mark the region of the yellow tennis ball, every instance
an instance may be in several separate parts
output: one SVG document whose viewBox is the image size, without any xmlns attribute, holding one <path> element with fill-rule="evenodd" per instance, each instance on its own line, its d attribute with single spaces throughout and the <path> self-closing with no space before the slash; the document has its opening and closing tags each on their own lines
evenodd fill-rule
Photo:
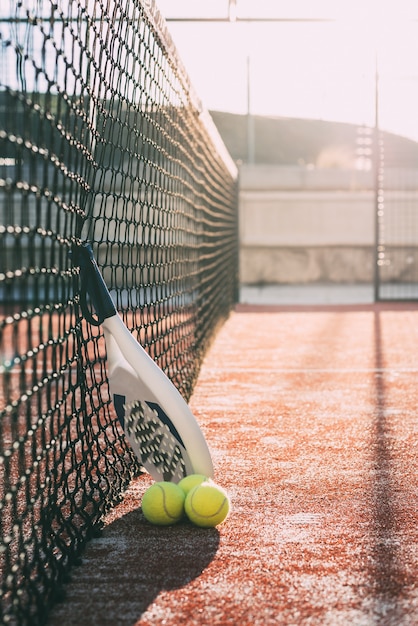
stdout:
<svg viewBox="0 0 418 626">
<path fill-rule="evenodd" d="M 142 511 L 145 518 L 150 522 L 157 525 L 169 525 L 178 522 L 182 517 L 184 513 L 184 505 L 185 495 L 183 490 L 174 483 L 163 481 L 155 483 L 148 488 L 144 494 L 142 500 Z"/>
<path fill-rule="evenodd" d="M 186 496 L 190 490 L 196 486 L 208 480 L 208 477 L 201 474 L 191 474 L 181 479 L 178 485 L 184 492 Z"/>
<path fill-rule="evenodd" d="M 215 527 L 226 519 L 230 511 L 230 501 L 226 491 L 214 483 L 210 482 L 204 482 L 190 490 L 185 500 L 185 511 L 189 519 L 195 524 L 201 527 Z"/>
</svg>

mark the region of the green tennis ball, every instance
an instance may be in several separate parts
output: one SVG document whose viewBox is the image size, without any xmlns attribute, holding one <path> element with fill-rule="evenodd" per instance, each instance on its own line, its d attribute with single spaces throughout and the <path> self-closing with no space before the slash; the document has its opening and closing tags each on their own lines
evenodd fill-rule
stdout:
<svg viewBox="0 0 418 626">
<path fill-rule="evenodd" d="M 144 516 L 150 523 L 158 525 L 170 525 L 179 521 L 182 517 L 184 513 L 184 505 L 185 495 L 183 490 L 175 484 L 170 482 L 161 481 L 155 483 L 148 488 L 144 494 L 142 500 L 142 511 Z"/>
<path fill-rule="evenodd" d="M 201 474 L 191 474 L 180 480 L 178 485 L 184 492 L 186 496 L 190 490 L 196 486 L 208 480 L 208 477 Z"/>
<path fill-rule="evenodd" d="M 189 519 L 198 526 L 207 528 L 216 526 L 224 521 L 227 517 L 230 511 L 230 501 L 226 491 L 214 483 L 208 482 L 204 482 L 190 490 L 185 499 L 185 511 Z"/>
</svg>

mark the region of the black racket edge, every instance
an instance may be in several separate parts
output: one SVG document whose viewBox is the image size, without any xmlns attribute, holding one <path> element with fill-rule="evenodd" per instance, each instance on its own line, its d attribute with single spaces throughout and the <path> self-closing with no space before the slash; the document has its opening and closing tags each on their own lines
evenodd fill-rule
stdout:
<svg viewBox="0 0 418 626">
<path fill-rule="evenodd" d="M 115 306 L 94 257 L 93 250 L 90 242 L 84 242 L 75 245 L 69 253 L 72 259 L 73 266 L 79 267 L 80 275 L 80 283 L 79 298 L 81 311 L 83 316 L 87 322 L 95 326 L 101 325 L 105 319 L 114 315 L 117 313 Z M 95 316 L 90 308 L 88 302 L 89 300 L 95 311 Z"/>
</svg>

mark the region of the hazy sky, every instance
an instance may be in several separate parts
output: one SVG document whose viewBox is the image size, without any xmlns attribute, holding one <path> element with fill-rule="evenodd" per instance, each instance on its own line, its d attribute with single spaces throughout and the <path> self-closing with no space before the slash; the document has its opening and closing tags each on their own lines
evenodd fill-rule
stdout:
<svg viewBox="0 0 418 626">
<path fill-rule="evenodd" d="M 254 114 L 311 118 L 344 121 L 373 126 L 375 111 L 375 58 L 377 53 L 379 72 L 379 115 L 382 128 L 418 139 L 418 20 L 418 0 L 287 0 L 237 0 L 237 17 L 322 18 L 330 18 L 336 21 L 330 23 L 282 22 L 258 23 L 168 22 L 169 30 L 197 92 L 207 108 L 242 113 L 247 112 L 249 76 L 251 110 Z M 157 5 L 164 17 L 228 17 L 228 0 L 157 0 Z M 251 70 L 247 73 L 247 59 Z"/>
</svg>

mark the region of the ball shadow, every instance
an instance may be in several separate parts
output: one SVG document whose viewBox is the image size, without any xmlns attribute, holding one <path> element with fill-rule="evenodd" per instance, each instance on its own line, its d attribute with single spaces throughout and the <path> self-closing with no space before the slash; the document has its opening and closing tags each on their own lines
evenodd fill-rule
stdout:
<svg viewBox="0 0 418 626">
<path fill-rule="evenodd" d="M 93 540 L 88 549 L 88 562 L 93 566 L 89 576 L 90 591 L 88 609 L 94 616 L 94 623 L 106 624 L 115 623 L 115 615 L 118 625 L 133 624 L 139 619 L 160 592 L 181 588 L 200 575 L 211 562 L 219 547 L 219 533 L 215 528 L 207 529 L 199 528 L 186 521 L 167 527 L 157 526 L 149 524 L 138 509 L 123 516 L 107 526 L 100 538 Z M 85 606 L 84 618 L 87 618 Z"/>
</svg>

